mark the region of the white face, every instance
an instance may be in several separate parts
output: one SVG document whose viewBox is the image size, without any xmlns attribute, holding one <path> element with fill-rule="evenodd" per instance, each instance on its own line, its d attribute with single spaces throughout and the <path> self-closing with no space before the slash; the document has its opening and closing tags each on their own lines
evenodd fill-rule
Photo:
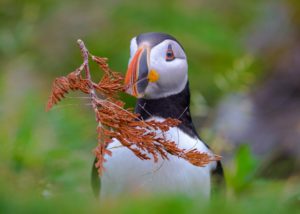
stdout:
<svg viewBox="0 0 300 214">
<path fill-rule="evenodd" d="M 176 42 L 172 40 L 167 39 L 158 44 L 150 49 L 149 48 L 148 61 L 148 69 L 149 71 L 153 70 L 157 72 L 159 77 L 155 82 L 149 82 L 143 94 L 144 98 L 154 99 L 159 98 L 166 97 L 171 95 L 180 93 L 184 88 L 187 83 L 188 77 L 187 73 L 188 69 L 187 60 L 186 56 L 183 50 L 180 45 Z M 137 44 L 136 38 L 132 38 L 130 46 L 130 54 L 129 65 L 140 46 L 150 46 L 146 44 L 148 43 Z M 171 51 L 173 55 L 171 58 L 166 55 Z"/>
</svg>

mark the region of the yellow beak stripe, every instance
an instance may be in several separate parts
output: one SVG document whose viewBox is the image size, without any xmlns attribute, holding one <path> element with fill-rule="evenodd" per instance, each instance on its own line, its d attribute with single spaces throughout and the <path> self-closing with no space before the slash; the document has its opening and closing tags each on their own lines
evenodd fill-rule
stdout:
<svg viewBox="0 0 300 214">
<path fill-rule="evenodd" d="M 150 70 L 149 75 L 148 73 L 148 78 L 149 82 L 157 82 L 159 78 L 159 76 L 158 72 L 154 70 Z"/>
</svg>

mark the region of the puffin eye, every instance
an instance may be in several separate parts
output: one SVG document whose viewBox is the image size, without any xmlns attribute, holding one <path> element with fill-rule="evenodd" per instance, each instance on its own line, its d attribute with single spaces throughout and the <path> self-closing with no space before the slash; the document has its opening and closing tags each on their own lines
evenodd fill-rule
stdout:
<svg viewBox="0 0 300 214">
<path fill-rule="evenodd" d="M 175 57 L 174 53 L 172 49 L 172 47 L 173 46 L 169 45 L 166 53 L 166 61 L 171 61 L 175 59 Z"/>
</svg>

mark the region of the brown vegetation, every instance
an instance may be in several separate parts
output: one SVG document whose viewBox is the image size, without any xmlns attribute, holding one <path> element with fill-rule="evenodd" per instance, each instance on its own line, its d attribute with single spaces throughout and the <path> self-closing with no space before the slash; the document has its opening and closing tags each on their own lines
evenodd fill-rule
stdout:
<svg viewBox="0 0 300 214">
<path fill-rule="evenodd" d="M 172 127 L 176 126 L 181 122 L 173 118 L 168 118 L 163 121 L 149 120 L 145 121 L 139 118 L 138 114 L 133 113 L 131 109 L 124 109 L 124 103 L 119 99 L 118 94 L 126 89 L 123 77 L 120 73 L 112 71 L 107 64 L 107 59 L 91 55 L 81 40 L 77 40 L 80 47 L 83 59 L 82 65 L 74 71 L 65 76 L 56 78 L 53 83 L 52 91 L 47 104 L 46 110 L 49 110 L 62 99 L 65 97 L 65 94 L 72 90 L 82 92 L 89 95 L 91 104 L 95 113 L 97 123 L 98 143 L 97 147 L 93 150 L 97 159 L 96 166 L 100 175 L 104 171 L 103 164 L 105 161 L 105 155 L 113 155 L 107 146 L 111 143 L 113 138 L 117 139 L 121 144 L 129 149 L 139 158 L 143 160 L 153 159 L 156 163 L 159 158 L 168 159 L 168 153 L 185 159 L 195 166 L 203 166 L 211 161 L 220 159 L 220 156 L 213 156 L 200 152 L 195 149 L 189 150 L 178 148 L 174 142 L 169 140 L 164 137 L 164 133 Z M 99 83 L 93 82 L 91 78 L 88 61 L 89 57 L 98 64 L 100 69 L 104 72 L 103 76 Z"/>
</svg>

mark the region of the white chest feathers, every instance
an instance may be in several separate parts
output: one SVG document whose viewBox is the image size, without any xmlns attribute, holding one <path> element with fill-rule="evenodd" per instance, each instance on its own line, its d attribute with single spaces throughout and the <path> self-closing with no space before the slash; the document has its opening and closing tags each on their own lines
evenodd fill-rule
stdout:
<svg viewBox="0 0 300 214">
<path fill-rule="evenodd" d="M 116 139 L 110 146 L 113 154 L 111 157 L 107 156 L 107 161 L 104 166 L 106 170 L 101 179 L 101 197 L 111 197 L 122 194 L 133 193 L 157 193 L 168 194 L 177 193 L 191 195 L 202 195 L 209 198 L 211 185 L 210 178 L 211 171 L 216 167 L 216 163 L 212 162 L 204 167 L 198 167 L 191 164 L 184 159 L 169 155 L 169 160 L 159 160 L 156 164 L 151 160 L 141 160 L 134 155 L 130 150 L 121 146 L 119 142 Z M 180 148 L 189 149 L 193 149 L 210 154 L 213 153 L 197 138 L 193 138 L 183 132 L 177 128 L 172 128 L 164 135 L 169 139 L 174 141 Z"/>
</svg>

